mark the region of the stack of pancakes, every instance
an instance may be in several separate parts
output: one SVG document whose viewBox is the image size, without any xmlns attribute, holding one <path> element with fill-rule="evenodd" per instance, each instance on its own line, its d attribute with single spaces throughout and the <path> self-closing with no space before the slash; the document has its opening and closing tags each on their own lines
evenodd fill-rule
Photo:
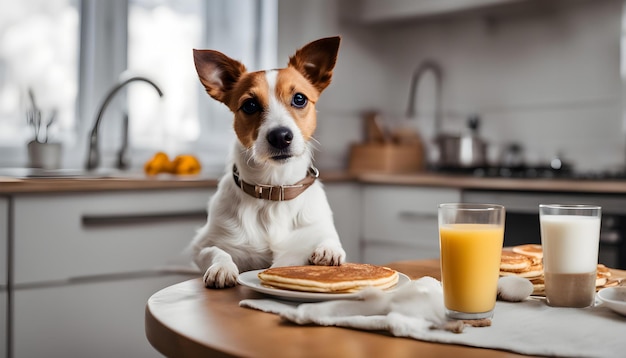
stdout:
<svg viewBox="0 0 626 358">
<path fill-rule="evenodd" d="M 525 244 L 502 250 L 500 269 L 500 276 L 516 276 L 525 278 L 531 281 L 534 288 L 533 295 L 545 295 L 545 285 L 542 260 L 543 258 L 543 253 L 541 245 L 535 244 Z M 610 280 L 611 273 L 607 267 L 601 264 L 597 264 L 596 289 L 612 286 L 618 284 L 619 280 Z"/>
<path fill-rule="evenodd" d="M 326 293 L 349 293 L 358 291 L 366 287 L 376 287 L 384 289 L 394 286 L 399 280 L 398 272 L 390 268 L 368 264 L 350 263 L 345 263 L 339 266 L 295 266 L 271 268 L 260 272 L 258 276 L 262 284 L 269 287 L 299 291 Z"/>
<path fill-rule="evenodd" d="M 529 245 L 524 245 L 516 246 L 511 249 L 504 249 L 501 254 L 500 273 L 501 276 L 507 276 L 514 275 L 532 280 L 543 276 L 543 268 L 542 261 L 543 255 L 541 246 L 539 245 L 527 244 Z"/>
</svg>

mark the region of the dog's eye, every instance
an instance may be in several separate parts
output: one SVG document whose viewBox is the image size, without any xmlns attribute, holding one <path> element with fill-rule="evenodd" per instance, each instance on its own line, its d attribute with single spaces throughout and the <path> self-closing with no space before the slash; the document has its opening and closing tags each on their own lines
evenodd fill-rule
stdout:
<svg viewBox="0 0 626 358">
<path fill-rule="evenodd" d="M 296 107 L 297 108 L 304 108 L 306 105 L 308 101 L 307 97 L 303 94 L 301 93 L 297 93 L 293 96 L 292 101 L 292 106 Z"/>
<path fill-rule="evenodd" d="M 247 99 L 243 104 L 240 109 L 245 113 L 249 115 L 253 114 L 259 111 L 261 107 L 257 100 L 250 98 L 252 99 Z"/>
</svg>

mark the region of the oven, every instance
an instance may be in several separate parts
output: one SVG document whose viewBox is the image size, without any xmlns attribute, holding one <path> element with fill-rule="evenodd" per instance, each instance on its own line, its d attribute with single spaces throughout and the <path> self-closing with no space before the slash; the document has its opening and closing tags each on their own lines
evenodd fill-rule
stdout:
<svg viewBox="0 0 626 358">
<path fill-rule="evenodd" d="M 599 262 L 613 268 L 626 269 L 626 195 L 612 194 L 560 193 L 547 192 L 464 190 L 462 196 L 463 202 L 476 203 L 491 203 L 504 205 L 506 209 L 505 231 L 504 246 L 511 246 L 528 243 L 540 243 L 540 233 L 538 205 L 551 203 L 568 204 L 594 204 L 602 207 L 602 217 L 599 252 Z"/>
</svg>

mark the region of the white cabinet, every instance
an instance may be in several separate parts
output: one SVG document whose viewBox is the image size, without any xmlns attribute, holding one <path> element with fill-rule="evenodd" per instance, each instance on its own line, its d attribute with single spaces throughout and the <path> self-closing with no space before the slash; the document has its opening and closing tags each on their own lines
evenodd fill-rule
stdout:
<svg viewBox="0 0 626 358">
<path fill-rule="evenodd" d="M 332 182 L 324 184 L 326 194 L 334 216 L 334 222 L 344 249 L 347 255 L 347 261 L 352 262 L 361 262 L 362 258 L 360 240 L 361 214 L 361 193 L 360 184 L 353 182 Z"/>
<path fill-rule="evenodd" d="M 0 289 L 4 289 L 6 285 L 8 262 L 8 250 L 9 220 L 9 201 L 7 197 L 0 197 Z"/>
<path fill-rule="evenodd" d="M 114 274 L 149 270 L 163 266 L 182 252 L 198 228 L 206 222 L 206 209 L 210 191 L 203 189 L 182 189 L 132 192 L 80 193 L 69 193 L 53 195 L 23 195 L 14 197 L 14 283 L 19 284 L 55 281 L 85 276 Z"/>
<path fill-rule="evenodd" d="M 435 258 L 439 257 L 438 229 L 437 216 L 438 204 L 448 202 L 460 202 L 461 192 L 457 189 L 402 186 L 366 185 L 363 188 L 363 261 L 368 263 L 383 264 L 392 261 Z"/>
<path fill-rule="evenodd" d="M 198 228 L 206 222 L 207 202 L 214 189 L 173 189 L 165 190 L 16 195 L 12 198 L 13 238 L 13 305 L 12 333 L 13 358 L 30 357 L 154 357 L 158 355 L 144 337 L 144 309 L 148 298 L 157 290 L 183 280 L 198 277 L 200 273 L 191 271 L 190 256 L 183 254 Z M 171 270 L 181 265 L 185 274 L 174 275 Z"/>
<path fill-rule="evenodd" d="M 0 324 L 2 325 L 0 328 L 0 357 L 5 358 L 7 355 L 7 346 L 8 342 L 7 327 L 7 316 L 8 310 L 7 304 L 8 304 L 7 300 L 8 296 L 6 289 L 0 289 L 0 305 L 1 309 L 0 314 Z"/>
<path fill-rule="evenodd" d="M 103 358 L 118 357 L 148 358 L 160 356 L 145 338 L 144 315 L 146 302 L 152 294 L 168 286 L 197 276 L 165 276 L 161 277 L 142 277 L 105 281 L 83 282 L 76 284 L 16 290 L 15 294 L 14 313 L 14 345 L 13 350 L 15 358 L 45 357 L 52 358 L 83 357 Z"/>
<path fill-rule="evenodd" d="M 372 23 L 394 21 L 445 14 L 484 7 L 517 2 L 522 0 L 387 0 L 383 1 L 377 0 L 351 0 L 349 1 L 344 1 L 343 12 L 343 17 L 356 21 L 364 23 Z"/>
<path fill-rule="evenodd" d="M 8 252 L 9 216 L 9 209 L 8 198 L 4 197 L 0 197 L 0 358 L 6 358 L 7 349 L 7 316 L 8 312 L 7 299 L 7 284 Z"/>
</svg>

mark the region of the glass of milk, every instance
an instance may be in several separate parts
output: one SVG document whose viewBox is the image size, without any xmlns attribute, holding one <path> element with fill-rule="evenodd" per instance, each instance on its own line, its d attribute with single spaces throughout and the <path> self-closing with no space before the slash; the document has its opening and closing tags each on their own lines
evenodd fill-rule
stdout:
<svg viewBox="0 0 626 358">
<path fill-rule="evenodd" d="M 593 305 L 595 296 L 601 216 L 601 206 L 584 205 L 540 204 L 539 208 L 544 271 L 546 300 L 548 305 L 559 307 L 587 307 Z"/>
</svg>

